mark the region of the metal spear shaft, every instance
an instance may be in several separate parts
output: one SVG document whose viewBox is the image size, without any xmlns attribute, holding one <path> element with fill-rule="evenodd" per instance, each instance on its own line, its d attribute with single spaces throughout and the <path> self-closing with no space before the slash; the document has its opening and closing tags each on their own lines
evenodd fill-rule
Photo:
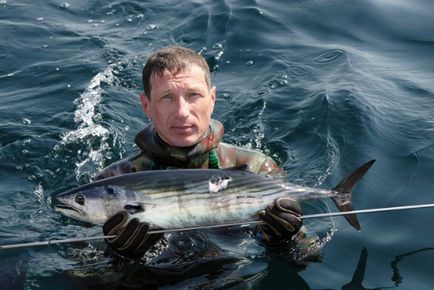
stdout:
<svg viewBox="0 0 434 290">
<path fill-rule="evenodd" d="M 299 217 L 302 219 L 306 219 L 328 217 L 341 216 L 353 214 L 362 214 L 406 210 L 428 208 L 434 207 L 434 204 L 428 204 L 412 205 L 389 207 L 356 210 L 343 212 L 333 212 L 305 215 Z M 7 249 L 52 245 L 81 242 L 113 238 L 117 235 L 105 235 L 101 236 L 76 238 L 65 239 L 25 243 L 5 245 L 0 245 L 0 250 Z M 263 222 L 260 220 L 253 220 L 251 221 L 219 224 L 215 225 L 199 226 L 182 228 L 154 230 L 149 231 L 148 234 L 167 233 L 193 230 L 214 228 L 246 225 L 259 224 Z"/>
</svg>

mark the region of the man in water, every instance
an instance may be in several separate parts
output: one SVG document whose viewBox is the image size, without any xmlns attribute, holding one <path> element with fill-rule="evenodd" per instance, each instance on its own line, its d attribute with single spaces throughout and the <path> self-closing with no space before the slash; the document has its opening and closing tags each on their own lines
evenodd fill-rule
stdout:
<svg viewBox="0 0 434 290">
<path fill-rule="evenodd" d="M 136 136 L 135 141 L 141 152 L 111 165 L 103 170 L 96 178 L 100 179 L 125 173 L 147 170 L 186 168 L 228 168 L 247 164 L 248 170 L 258 174 L 279 174 L 283 173 L 274 160 L 260 152 L 246 149 L 221 142 L 224 132 L 223 125 L 210 117 L 214 109 L 216 94 L 216 87 L 212 86 L 209 66 L 203 57 L 193 50 L 182 47 L 171 47 L 159 50 L 150 56 L 143 70 L 142 77 L 144 92 L 140 96 L 141 103 L 150 123 Z M 257 227 L 255 236 L 265 245 L 271 247 L 278 247 L 290 245 L 302 226 L 300 205 L 294 200 L 289 198 L 279 198 L 273 204 L 257 214 L 265 223 Z M 120 212 L 108 220 L 103 227 L 104 234 L 118 236 L 115 238 L 106 240 L 109 247 L 115 254 L 127 258 L 139 258 L 161 239 L 162 235 L 157 234 L 147 235 L 149 225 L 130 218 L 127 212 Z"/>
</svg>

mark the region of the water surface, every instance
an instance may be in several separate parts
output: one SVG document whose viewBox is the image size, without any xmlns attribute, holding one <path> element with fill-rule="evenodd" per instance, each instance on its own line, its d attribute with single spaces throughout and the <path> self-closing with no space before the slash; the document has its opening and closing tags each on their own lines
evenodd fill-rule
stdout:
<svg viewBox="0 0 434 290">
<path fill-rule="evenodd" d="M 0 243 L 6 244 L 102 234 L 100 229 L 69 220 L 54 212 L 50 201 L 57 193 L 90 181 L 101 168 L 136 151 L 134 136 L 148 122 L 139 105 L 138 96 L 142 90 L 140 73 L 146 59 L 154 50 L 169 45 L 185 45 L 202 53 L 211 66 L 218 96 L 214 118 L 221 120 L 226 128 L 225 141 L 266 152 L 278 161 L 288 174 L 287 181 L 323 188 L 333 187 L 340 179 L 366 160 L 378 160 L 354 192 L 354 207 L 358 209 L 434 202 L 432 177 L 434 173 L 434 22 L 432 1 L 246 1 L 28 1 L 0 0 L 0 161 Z M 434 285 L 434 254 L 433 209 L 361 215 L 362 232 L 357 232 L 342 219 L 309 221 L 308 226 L 312 232 L 322 234 L 321 260 L 300 266 L 285 255 L 268 253 L 244 232 L 209 232 L 183 244 L 191 246 L 181 254 L 177 240 L 172 241 L 171 252 L 152 267 L 117 268 L 104 255 L 104 242 L 97 242 L 4 251 L 0 252 L 2 278 L 1 289 L 114 289 L 121 286 L 172 289 L 186 288 L 321 289 L 432 289 Z M 332 204 L 325 202 L 303 205 L 306 212 L 335 211 Z"/>
</svg>

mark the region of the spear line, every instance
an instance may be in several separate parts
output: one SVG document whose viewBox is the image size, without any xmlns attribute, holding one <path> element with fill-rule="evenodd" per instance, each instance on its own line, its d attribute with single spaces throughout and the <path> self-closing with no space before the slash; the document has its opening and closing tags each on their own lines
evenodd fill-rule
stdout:
<svg viewBox="0 0 434 290">
<path fill-rule="evenodd" d="M 375 213 L 393 211 L 416 209 L 429 208 L 434 207 L 434 204 L 421 204 L 419 205 L 411 205 L 390 207 L 366 209 L 357 210 L 342 212 L 334 212 L 314 214 L 300 216 L 301 219 L 306 219 L 327 217 L 342 216 L 354 214 L 360 214 Z M 117 235 L 106 235 L 102 236 L 75 238 L 35 242 L 5 245 L 0 245 L 0 250 L 18 248 L 60 244 L 80 242 L 113 238 Z M 263 223 L 260 219 L 251 221 L 228 223 L 214 225 L 190 227 L 183 228 L 150 230 L 147 234 L 155 234 L 176 232 L 193 230 L 214 228 L 258 224 Z"/>
</svg>

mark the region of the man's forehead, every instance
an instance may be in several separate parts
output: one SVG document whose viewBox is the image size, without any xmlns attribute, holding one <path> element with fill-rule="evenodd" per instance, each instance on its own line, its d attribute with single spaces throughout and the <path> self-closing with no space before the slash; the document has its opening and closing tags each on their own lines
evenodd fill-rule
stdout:
<svg viewBox="0 0 434 290">
<path fill-rule="evenodd" d="M 190 66 L 180 70 L 176 72 L 171 72 L 170 70 L 166 69 L 160 74 L 156 72 L 152 74 L 150 79 L 151 83 L 157 81 L 163 81 L 167 80 L 187 77 L 195 75 L 199 75 L 204 78 L 202 80 L 206 83 L 205 73 L 202 68 L 196 65 L 190 65 Z"/>
</svg>

